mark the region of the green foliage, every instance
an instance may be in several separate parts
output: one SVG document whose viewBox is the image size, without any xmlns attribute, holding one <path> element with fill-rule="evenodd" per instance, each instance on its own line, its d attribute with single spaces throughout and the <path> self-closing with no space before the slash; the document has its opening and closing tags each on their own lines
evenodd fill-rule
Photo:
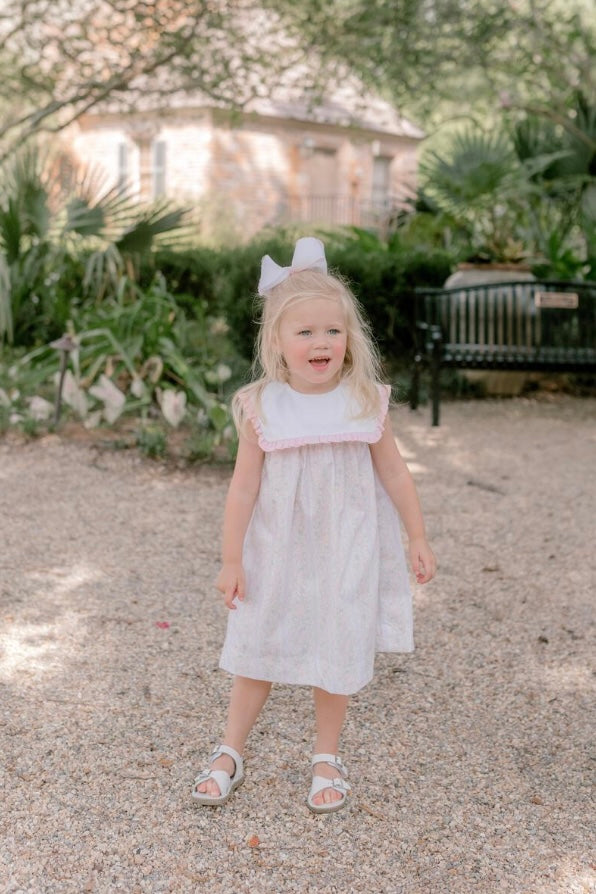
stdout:
<svg viewBox="0 0 596 894">
<path fill-rule="evenodd" d="M 564 279 L 596 275 L 596 207 L 592 206 L 591 197 L 596 194 L 596 109 L 580 91 L 574 93 L 574 130 L 564 129 L 552 122 L 529 116 L 514 123 L 512 135 L 517 156 L 525 167 L 534 189 L 528 196 L 527 209 L 529 239 L 534 247 L 535 260 L 534 269 L 538 275 Z M 545 159 L 545 164 L 537 166 L 536 159 Z"/>
<path fill-rule="evenodd" d="M 38 420 L 30 416 L 25 416 L 20 424 L 23 432 L 27 437 L 32 439 L 38 436 L 40 432 L 40 425 Z"/>
<path fill-rule="evenodd" d="M 103 189 L 101 180 L 91 173 L 75 177 L 66 190 L 55 172 L 50 158 L 30 146 L 4 165 L 0 173 L 0 340 L 23 345 L 50 340 L 62 332 L 68 317 L 70 302 L 85 296 L 102 297 L 116 292 L 125 275 L 134 279 L 141 259 L 164 236 L 182 231 L 185 212 L 163 202 L 148 208 L 141 207 L 112 190 Z"/>
<path fill-rule="evenodd" d="M 348 282 L 361 303 L 383 354 L 388 357 L 399 357 L 411 349 L 411 320 L 413 309 L 413 290 L 416 285 L 441 285 L 452 270 L 453 258 L 446 250 L 432 248 L 413 248 L 396 233 L 386 242 L 374 233 L 356 228 L 346 228 L 345 230 L 320 233 L 326 245 L 326 254 L 330 269 L 339 272 Z M 269 253 L 279 264 L 288 265 L 291 261 L 294 244 L 294 234 L 278 233 L 260 238 L 225 253 L 222 262 L 227 275 L 223 297 L 225 314 L 230 326 L 230 336 L 242 356 L 251 360 L 258 327 L 259 305 L 256 293 L 261 257 Z"/>
<path fill-rule="evenodd" d="M 596 107 L 581 90 L 574 90 L 570 109 L 573 113 L 573 127 L 563 128 L 551 120 L 546 120 L 535 115 L 527 115 L 515 121 L 511 132 L 517 156 L 523 163 L 542 156 L 553 155 L 552 163 L 536 174 L 535 179 L 545 184 L 558 182 L 565 178 L 582 176 L 591 177 L 596 176 Z"/>
<path fill-rule="evenodd" d="M 182 389 L 190 403 L 201 407 L 209 419 L 212 428 L 221 433 L 229 421 L 229 416 L 223 424 L 219 413 L 223 389 L 229 375 L 221 372 L 222 358 L 229 352 L 224 327 L 209 315 L 206 301 L 197 298 L 194 307 L 194 319 L 189 319 L 168 290 L 163 277 L 158 276 L 146 292 L 134 287 L 134 298 L 127 297 L 132 285 L 123 280 L 118 295 L 98 304 L 77 308 L 72 318 L 73 326 L 80 349 L 78 361 L 80 377 L 95 379 L 101 369 L 125 391 L 132 389 L 141 404 L 148 404 L 153 399 L 155 389 L 171 387 Z M 229 363 L 238 366 L 236 359 L 231 357 Z M 213 384 L 220 388 L 213 394 Z"/>
<path fill-rule="evenodd" d="M 511 143 L 503 133 L 495 132 L 485 134 L 469 128 L 462 132 L 455 133 L 446 158 L 433 151 L 421 164 L 421 174 L 427 180 L 431 197 L 436 197 L 438 203 L 448 211 L 455 212 L 471 204 L 483 208 L 494 201 L 494 196 L 508 184 L 512 174 L 519 166 Z"/>
<path fill-rule="evenodd" d="M 157 247 L 156 251 L 144 255 L 140 262 L 138 281 L 141 288 L 147 288 L 158 272 L 168 284 L 168 288 L 176 297 L 177 302 L 191 318 L 195 312 L 195 306 L 198 299 L 204 301 L 212 314 L 222 313 L 223 300 L 227 287 L 227 267 L 223 264 L 222 253 L 203 246 L 191 248 L 174 249 Z"/>
<path fill-rule="evenodd" d="M 115 95 L 120 108 L 136 111 L 139 83 L 145 96 L 155 98 L 158 108 L 168 105 L 168 93 L 207 96 L 216 108 L 241 109 L 254 95 L 255 84 L 266 91 L 279 83 L 280 73 L 296 61 L 296 49 L 288 45 L 288 33 L 279 18 L 236 2 L 222 4 L 181 0 L 146 4 L 120 0 L 96 3 L 52 2 L 49 17 L 47 0 L 2 0 L 0 42 L 0 155 L 9 153 L 40 132 L 55 133 Z"/>
<path fill-rule="evenodd" d="M 294 236 L 281 230 L 274 232 L 265 232 L 247 244 L 222 251 L 219 256 L 222 269 L 225 273 L 225 283 L 222 288 L 221 299 L 226 319 L 230 327 L 230 337 L 241 355 L 249 361 L 253 359 L 253 350 L 258 328 L 258 321 L 260 310 L 260 302 L 256 292 L 260 273 L 260 266 L 262 255 L 269 254 L 279 263 L 290 264 L 294 245 Z"/>
<path fill-rule="evenodd" d="M 183 446 L 183 453 L 186 460 L 192 463 L 198 463 L 211 462 L 214 460 L 233 461 L 236 455 L 238 443 L 236 436 L 228 438 L 222 446 L 225 449 L 215 452 L 212 439 L 204 429 L 197 425 L 191 425 L 189 428 L 189 434 Z"/>
<path fill-rule="evenodd" d="M 165 457 L 167 453 L 167 437 L 164 429 L 155 425 L 147 425 L 140 428 L 136 435 L 136 443 L 141 453 L 150 458 L 155 459 L 161 459 Z"/>
<path fill-rule="evenodd" d="M 266 4 L 282 11 L 297 40 L 319 52 L 327 65 L 318 65 L 323 77 L 330 67 L 340 78 L 347 68 L 360 76 L 369 87 L 387 97 L 403 114 L 417 121 L 430 133 L 438 124 L 464 118 L 492 126 L 504 107 L 527 114 L 531 111 L 571 131 L 574 126 L 572 100 L 575 87 L 582 84 L 587 96 L 596 96 L 594 60 L 596 49 L 596 27 L 592 4 L 584 0 L 520 0 L 514 3 L 496 3 L 492 0 L 476 0 L 472 3 L 440 2 L 380 0 L 298 3 L 293 0 L 265 0 Z"/>
<path fill-rule="evenodd" d="M 68 328 L 70 345 L 62 395 L 65 410 L 92 428 L 102 423 L 112 424 L 126 415 L 144 420 L 139 445 L 144 452 L 160 452 L 152 433 L 154 429 L 191 424 L 201 437 L 202 453 L 212 455 L 222 449 L 227 456 L 235 443 L 235 434 L 227 404 L 230 391 L 236 388 L 244 374 L 245 366 L 230 346 L 225 322 L 208 314 L 207 302 L 197 299 L 193 318 L 189 318 L 166 288 L 163 278 L 158 276 L 146 291 L 123 279 L 118 295 L 92 305 L 73 305 Z M 4 364 L 0 355 L 0 404 L 17 419 L 49 422 L 55 393 L 61 353 L 55 346 L 45 345 L 26 354 L 7 354 Z M 150 421 L 161 417 L 161 427 Z"/>
<path fill-rule="evenodd" d="M 256 286 L 263 254 L 270 254 L 281 263 L 289 264 L 297 235 L 291 231 L 267 233 L 245 246 L 216 252 L 210 249 L 187 250 L 180 254 L 171 249 L 144 255 L 137 269 L 140 283 L 120 272 L 116 291 L 91 301 L 83 292 L 83 264 L 64 266 L 73 299 L 59 310 L 71 343 L 62 394 L 63 415 L 78 417 L 88 427 L 116 424 L 120 418 L 131 417 L 141 420 L 136 443 L 148 455 L 163 455 L 165 448 L 158 433 L 182 426 L 190 432 L 185 445 L 186 458 L 196 461 L 233 457 L 237 443 L 228 405 L 230 394 L 246 380 L 257 327 Z M 335 233 L 324 233 L 330 267 L 347 277 L 364 306 L 382 351 L 390 358 L 402 357 L 411 347 L 410 320 L 414 285 L 440 285 L 451 270 L 451 255 L 437 248 L 415 247 L 397 232 L 386 241 L 365 230 L 348 229 Z M 12 351 L 0 360 L 0 393 L 3 415 L 34 430 L 51 424 L 61 352 L 47 342 L 25 353 Z M 162 265 L 170 281 L 154 268 Z"/>
<path fill-rule="evenodd" d="M 529 261 L 539 275 L 564 278 L 588 275 L 592 267 L 594 233 L 596 222 L 590 200 L 596 182 L 592 173 L 594 150 L 588 149 L 594 140 L 596 115 L 581 94 L 576 94 L 576 129 L 573 133 L 535 116 L 527 116 L 513 123 L 509 134 L 504 127 L 489 134 L 470 128 L 453 136 L 441 153 L 434 151 L 427 154 L 420 164 L 421 195 L 429 209 L 434 208 L 447 230 L 458 226 L 469 246 L 463 259 L 499 262 Z"/>
<path fill-rule="evenodd" d="M 456 133 L 442 155 L 434 151 L 422 159 L 420 166 L 421 188 L 431 204 L 464 227 L 475 255 L 485 256 L 487 260 L 504 261 L 516 261 L 523 258 L 525 248 L 521 240 L 513 237 L 519 234 L 522 197 L 528 193 L 525 171 L 516 156 L 512 142 L 503 132 L 483 133 L 468 127 L 465 131 Z"/>
<path fill-rule="evenodd" d="M 567 243 L 566 235 L 556 228 L 541 240 L 541 257 L 535 261 L 532 267 L 533 272 L 539 279 L 568 280 L 581 279 L 589 273 L 590 267 L 585 260 L 578 256 Z"/>
</svg>

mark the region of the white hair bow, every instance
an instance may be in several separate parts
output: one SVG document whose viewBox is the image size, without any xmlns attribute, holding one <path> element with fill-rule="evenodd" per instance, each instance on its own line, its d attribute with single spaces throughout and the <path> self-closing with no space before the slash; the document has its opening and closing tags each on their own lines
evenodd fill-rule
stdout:
<svg viewBox="0 0 596 894">
<path fill-rule="evenodd" d="M 258 293 L 263 296 L 271 289 L 278 285 L 289 277 L 291 273 L 309 269 L 317 269 L 327 274 L 327 265 L 323 243 L 315 237 L 303 237 L 297 240 L 291 266 L 287 267 L 279 266 L 268 254 L 263 257 L 261 263 L 261 274 L 258 287 Z"/>
</svg>

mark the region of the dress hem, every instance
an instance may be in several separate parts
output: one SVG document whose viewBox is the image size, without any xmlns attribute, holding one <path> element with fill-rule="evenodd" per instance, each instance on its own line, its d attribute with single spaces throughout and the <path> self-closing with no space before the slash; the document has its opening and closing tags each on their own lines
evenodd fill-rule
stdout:
<svg viewBox="0 0 596 894">
<path fill-rule="evenodd" d="M 234 676 L 240 676 L 252 679 L 279 685 L 315 687 L 334 695 L 353 695 L 360 691 L 372 681 L 374 677 L 374 672 L 362 683 L 353 687 L 342 687 L 341 691 L 336 689 L 329 689 L 319 681 L 313 681 L 312 679 L 288 678 L 280 679 L 277 677 L 274 679 L 270 679 L 271 675 L 256 675 L 242 671 L 232 670 L 220 662 L 219 668 L 224 671 Z"/>
</svg>

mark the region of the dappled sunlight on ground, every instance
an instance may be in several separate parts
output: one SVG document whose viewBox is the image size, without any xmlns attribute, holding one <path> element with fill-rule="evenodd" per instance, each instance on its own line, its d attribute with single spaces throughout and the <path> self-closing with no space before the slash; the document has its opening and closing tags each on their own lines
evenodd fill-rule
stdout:
<svg viewBox="0 0 596 894">
<path fill-rule="evenodd" d="M 594 872 L 579 865 L 576 861 L 569 857 L 562 857 L 557 868 L 557 874 L 556 888 L 557 894 L 592 894 L 596 889 L 596 882 Z M 589 823 L 589 817 L 579 817 L 578 815 L 577 820 L 578 824 Z M 545 888 L 536 886 L 533 889 L 532 894 L 542 894 Z"/>
<path fill-rule="evenodd" d="M 17 672 L 25 667 L 29 673 L 43 670 L 61 661 L 59 657 L 61 628 L 60 624 L 16 624 L 11 624 L 8 631 L 0 635 L 0 678 L 9 682 Z"/>
<path fill-rule="evenodd" d="M 84 587 L 101 579 L 102 575 L 99 570 L 83 565 L 76 565 L 71 568 L 56 567 L 45 570 L 37 569 L 23 572 L 23 579 L 37 583 L 36 588 L 29 593 L 20 618 L 16 612 L 3 615 L 0 636 L 0 679 L 13 682 L 23 671 L 29 676 L 64 668 L 64 663 L 72 653 L 81 635 L 81 616 L 77 608 L 85 609 Z M 65 601 L 65 597 L 72 597 L 70 601 Z"/>
<path fill-rule="evenodd" d="M 396 437 L 395 440 L 399 451 L 403 459 L 405 460 L 412 475 L 423 475 L 428 473 L 429 471 L 428 467 L 421 463 L 416 461 L 416 452 L 403 441 Z"/>
<path fill-rule="evenodd" d="M 55 597 L 68 594 L 87 584 L 98 581 L 103 577 L 103 573 L 98 569 L 81 564 L 70 568 L 57 567 L 45 569 L 33 569 L 25 573 L 25 577 L 35 581 L 39 581 L 47 584 L 49 589 L 40 590 L 38 594 L 43 600 L 44 596 L 54 600 Z"/>
<path fill-rule="evenodd" d="M 585 662 L 569 662 L 557 667 L 534 668 L 533 674 L 536 682 L 562 695 L 566 693 L 579 693 L 592 694 L 594 689 L 594 670 Z"/>
</svg>

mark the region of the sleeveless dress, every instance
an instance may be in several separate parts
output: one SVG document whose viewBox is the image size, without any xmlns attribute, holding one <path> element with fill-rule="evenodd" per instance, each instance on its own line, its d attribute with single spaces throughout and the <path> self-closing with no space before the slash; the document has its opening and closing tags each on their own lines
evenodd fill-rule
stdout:
<svg viewBox="0 0 596 894">
<path fill-rule="evenodd" d="M 260 490 L 244 541 L 243 560 L 246 577 L 246 597 L 230 615 L 219 667 L 233 674 L 278 683 L 316 686 L 335 694 L 354 694 L 373 678 L 375 652 L 412 652 L 412 601 L 398 514 L 374 470 L 369 444 L 380 440 L 388 407 L 390 387 L 380 386 L 382 409 L 377 417 L 355 419 L 349 386 L 342 384 L 325 394 L 303 394 L 282 383 L 268 383 L 262 394 L 260 416 L 248 412 L 265 455 Z"/>
</svg>

